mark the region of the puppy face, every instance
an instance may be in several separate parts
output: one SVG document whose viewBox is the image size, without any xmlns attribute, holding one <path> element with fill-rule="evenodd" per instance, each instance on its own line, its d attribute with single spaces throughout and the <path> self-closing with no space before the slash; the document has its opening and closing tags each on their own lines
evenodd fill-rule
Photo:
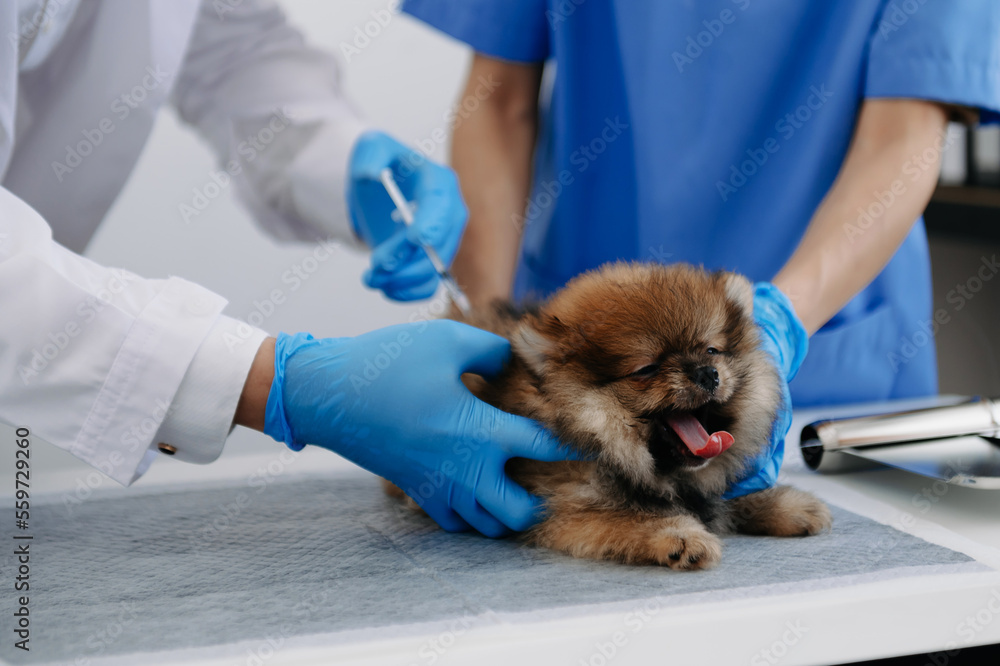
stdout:
<svg viewBox="0 0 1000 666">
<path fill-rule="evenodd" d="M 570 441 L 580 443 L 617 475 L 651 489 L 663 488 L 663 479 L 678 474 L 687 475 L 709 490 L 721 490 L 765 444 L 778 400 L 777 373 L 761 349 L 752 314 L 752 287 L 744 277 L 729 273 L 709 273 L 686 265 L 630 264 L 618 263 L 577 277 L 534 315 L 526 317 L 511 340 L 518 355 L 538 378 L 540 393 L 549 405 L 553 430 Z M 729 450 L 709 459 L 694 454 L 691 440 L 719 431 L 728 431 L 736 440 Z"/>
</svg>

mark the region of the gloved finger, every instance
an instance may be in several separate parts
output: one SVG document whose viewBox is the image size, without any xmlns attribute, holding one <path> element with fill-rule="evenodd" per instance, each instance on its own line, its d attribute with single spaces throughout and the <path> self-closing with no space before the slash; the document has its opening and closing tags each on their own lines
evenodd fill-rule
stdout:
<svg viewBox="0 0 1000 666">
<path fill-rule="evenodd" d="M 452 323 L 455 332 L 454 347 L 454 357 L 458 360 L 460 372 L 467 372 L 476 374 L 486 377 L 492 377 L 501 372 L 510 359 L 511 355 L 510 342 L 504 338 L 484 330 L 463 324 Z"/>
<path fill-rule="evenodd" d="M 468 531 L 473 528 L 460 516 L 451 509 L 444 501 L 436 500 L 432 499 L 419 503 L 423 510 L 442 528 L 446 531 L 451 532 L 459 532 Z"/>
<path fill-rule="evenodd" d="M 397 301 L 407 301 L 424 299 L 434 296 L 441 278 L 428 266 L 428 270 L 422 275 L 414 271 L 407 270 L 405 274 L 398 278 L 375 272 L 370 269 L 366 270 L 362 278 L 363 283 L 370 288 L 383 291 L 387 297 Z"/>
<path fill-rule="evenodd" d="M 422 260 L 430 267 L 430 263 L 422 249 L 408 240 L 402 231 L 398 231 L 376 246 L 372 251 L 370 261 L 372 272 L 378 274 L 395 275 L 409 266 Z"/>
<path fill-rule="evenodd" d="M 352 178 L 378 180 L 383 169 L 390 168 L 394 170 L 394 175 L 399 182 L 400 178 L 398 172 L 400 165 L 408 165 L 410 170 L 426 163 L 426 159 L 415 151 L 382 132 L 367 132 L 360 137 L 355 145 L 350 162 L 350 174 Z"/>
<path fill-rule="evenodd" d="M 437 291 L 439 279 L 435 276 L 424 283 L 416 286 L 399 289 L 394 286 L 388 286 L 381 289 L 388 299 L 399 302 L 407 302 L 425 300 L 432 298 Z"/>
<path fill-rule="evenodd" d="M 513 531 L 524 531 L 541 521 L 544 516 L 545 501 L 529 492 L 505 475 L 501 465 L 498 475 L 492 479 L 483 479 L 477 489 L 476 493 L 479 504 L 498 520 Z"/>
<path fill-rule="evenodd" d="M 757 457 L 749 462 L 748 466 L 739 479 L 731 485 L 723 495 L 724 499 L 731 499 L 769 488 L 775 485 L 783 458 L 785 436 L 772 436 L 765 450 Z"/>
<path fill-rule="evenodd" d="M 510 531 L 507 527 L 491 515 L 479 504 L 471 493 L 461 493 L 452 498 L 452 509 L 477 531 L 490 538 L 500 538 L 508 535 Z"/>
<path fill-rule="evenodd" d="M 372 288 L 382 289 L 386 287 L 404 288 L 419 285 L 438 278 L 438 274 L 426 256 L 420 252 L 420 256 L 415 254 L 405 260 L 406 265 L 397 265 L 394 258 L 384 260 L 380 257 L 374 260 L 380 261 L 387 261 L 389 266 L 396 266 L 395 270 L 388 270 L 383 266 L 374 265 L 365 271 L 364 278 L 365 283 Z"/>
<path fill-rule="evenodd" d="M 773 344 L 769 347 L 765 344 L 765 348 L 774 356 L 784 379 L 789 382 L 794 378 L 808 352 L 808 334 L 799 318 L 791 301 L 778 287 L 768 282 L 759 282 L 754 285 L 754 317 L 762 331 L 766 343 L 768 337 Z"/>
<path fill-rule="evenodd" d="M 733 483 L 723 495 L 724 499 L 731 499 L 769 488 L 776 484 L 781 465 L 784 457 L 785 439 L 790 428 L 792 419 L 791 404 L 790 396 L 786 384 L 782 388 L 782 402 L 773 426 L 768 446 L 757 458 L 753 460 L 739 480 Z"/>
<path fill-rule="evenodd" d="M 564 445 L 554 436 L 535 422 L 526 418 L 501 412 L 502 416 L 493 435 L 494 441 L 506 452 L 508 457 L 519 457 L 543 461 L 585 460 L 586 456 L 579 452 Z"/>
<path fill-rule="evenodd" d="M 386 291 L 394 290 L 401 291 L 413 288 L 420 288 L 428 286 L 435 287 L 441 278 L 428 266 L 426 271 L 408 270 L 399 276 L 390 275 L 370 269 L 366 269 L 362 277 L 364 284 L 370 288 Z"/>
<path fill-rule="evenodd" d="M 786 362 L 784 358 L 780 347 L 774 335 L 766 326 L 758 325 L 758 329 L 761 349 L 767 353 L 778 371 L 783 381 L 786 376 Z"/>
<path fill-rule="evenodd" d="M 413 224 L 406 229 L 407 237 L 416 245 L 429 245 L 435 248 L 445 263 L 449 265 L 456 251 L 468 217 L 468 211 L 462 198 L 457 178 L 452 169 L 428 162 L 415 175 L 413 195 L 417 204 Z"/>
<path fill-rule="evenodd" d="M 780 458 L 769 457 L 759 461 L 755 465 L 756 470 L 748 477 L 731 485 L 723 495 L 726 500 L 733 499 L 773 487 L 777 481 L 778 474 L 780 467 Z"/>
<path fill-rule="evenodd" d="M 433 294 L 440 279 L 438 273 L 423 249 L 413 245 L 406 239 L 404 234 L 400 232 L 378 246 L 372 254 L 371 265 L 364 274 L 363 281 L 370 288 L 382 290 L 392 297 L 391 292 L 400 292 L 411 289 L 421 294 L 412 298 L 426 298 Z"/>
</svg>

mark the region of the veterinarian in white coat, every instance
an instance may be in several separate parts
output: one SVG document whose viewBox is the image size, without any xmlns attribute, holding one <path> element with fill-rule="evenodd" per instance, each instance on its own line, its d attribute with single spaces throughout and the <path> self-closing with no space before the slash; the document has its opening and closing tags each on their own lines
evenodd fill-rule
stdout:
<svg viewBox="0 0 1000 666">
<path fill-rule="evenodd" d="M 308 47 L 274 4 L 261 0 L 7 0 L 0 9 L 0 174 L 0 419 L 13 425 L 28 424 L 35 434 L 91 464 L 124 485 L 134 481 L 160 452 L 197 464 L 217 459 L 251 384 L 247 378 L 255 359 L 265 381 L 257 402 L 292 389 L 302 411 L 315 412 L 309 400 L 324 401 L 322 377 L 289 387 L 283 364 L 274 381 L 273 342 L 266 333 L 224 315 L 225 298 L 179 277 L 150 279 L 98 265 L 80 255 L 129 176 L 150 133 L 157 110 L 168 102 L 210 143 L 256 221 L 278 238 L 310 241 L 331 236 L 360 247 L 359 237 L 386 240 L 347 216 L 344 183 L 366 180 L 350 169 L 398 167 L 414 155 L 383 135 L 369 133 L 340 94 L 337 69 L 331 56 Z M 493 533 L 524 526 L 535 508 L 526 495 L 490 510 L 504 525 L 483 514 L 488 505 L 459 473 L 449 475 L 441 498 L 427 498 L 431 515 L 453 530 L 474 527 Z M 465 221 L 465 210 L 450 170 L 433 164 L 439 183 L 409 192 L 420 207 L 441 211 L 429 233 L 452 241 L 440 250 L 451 259 Z M 437 411 L 489 416 L 496 427 L 486 449 L 496 450 L 506 437 L 524 438 L 555 451 L 557 444 L 530 422 L 496 414 L 470 395 L 434 390 Z M 489 354 L 505 357 L 506 341 L 479 338 L 462 349 L 453 340 L 468 334 L 442 322 L 413 345 L 413 366 L 427 346 L 450 348 L 459 365 Z M 405 403 L 394 415 L 406 423 L 409 439 L 420 444 L 423 430 L 433 430 L 445 453 L 430 452 L 431 472 L 465 431 L 460 422 L 442 439 L 440 424 L 407 413 Z M 433 388 L 435 380 L 459 386 L 458 373 L 440 364 L 435 368 L 410 368 L 420 386 Z M 340 405 L 338 415 L 359 430 L 386 416 Z M 429 295 L 437 283 L 423 284 L 411 274 L 396 294 L 402 299 Z M 399 484 L 415 482 L 394 466 L 366 465 Z M 320 432 L 309 442 L 337 450 L 342 436 Z M 495 486 L 504 487 L 503 459 L 488 462 Z M 352 207 L 364 212 L 367 196 L 359 184 Z M 263 430 L 263 403 L 246 423 Z M 295 421 L 287 394 L 279 421 Z M 471 511 L 453 505 L 464 494 L 473 499 Z M 405 385 L 409 377 L 394 376 L 391 383 Z M 353 348 L 365 352 L 362 335 Z M 461 469 L 488 465 L 474 460 Z M 291 445 L 294 435 L 278 433 Z"/>
</svg>

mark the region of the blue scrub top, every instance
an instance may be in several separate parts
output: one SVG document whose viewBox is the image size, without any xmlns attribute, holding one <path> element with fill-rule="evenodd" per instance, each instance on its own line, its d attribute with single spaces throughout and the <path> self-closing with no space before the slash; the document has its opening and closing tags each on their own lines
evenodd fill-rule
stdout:
<svg viewBox="0 0 1000 666">
<path fill-rule="evenodd" d="M 858 0 L 837 3 L 778 0 L 407 0 L 405 10 L 487 55 L 522 63 L 554 61 L 556 72 L 537 150 L 534 191 L 525 217 L 522 250 L 514 291 L 518 298 L 548 295 L 579 273 L 616 259 L 679 261 L 740 272 L 755 280 L 771 280 L 791 255 L 845 158 L 861 103 L 867 97 L 920 98 L 979 108 L 987 120 L 1000 111 L 1000 3 L 996 0 Z M 790 389 L 795 405 L 866 401 L 936 393 L 929 258 L 921 219 L 883 272 L 811 339 L 809 353 Z M 874 193 L 871 202 L 845 223 L 845 233 L 862 233 L 881 216 L 893 193 Z M 922 168 L 919 159 L 901 166 L 900 187 L 911 186 Z"/>
</svg>

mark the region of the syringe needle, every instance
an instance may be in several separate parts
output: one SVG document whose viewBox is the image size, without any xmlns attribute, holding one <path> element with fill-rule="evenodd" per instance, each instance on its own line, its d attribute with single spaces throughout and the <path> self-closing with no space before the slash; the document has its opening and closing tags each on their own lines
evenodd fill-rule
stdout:
<svg viewBox="0 0 1000 666">
<path fill-rule="evenodd" d="M 446 265 L 432 246 L 425 244 L 421 245 L 455 305 L 464 314 L 468 314 L 471 310 L 471 304 L 450 273 Z M 409 203 L 395 181 L 391 169 L 385 168 L 380 173 L 380 180 L 391 198 L 405 224 L 410 227 L 414 221 L 413 213 Z"/>
</svg>

